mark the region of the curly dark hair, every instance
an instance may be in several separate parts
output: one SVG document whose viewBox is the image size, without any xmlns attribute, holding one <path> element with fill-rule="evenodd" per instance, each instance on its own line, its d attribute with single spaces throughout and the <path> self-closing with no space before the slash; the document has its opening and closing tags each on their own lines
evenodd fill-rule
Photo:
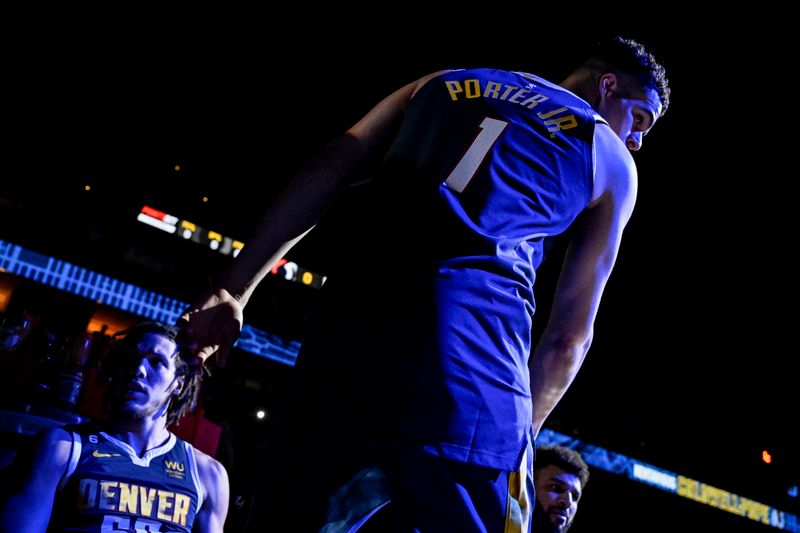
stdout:
<svg viewBox="0 0 800 533">
<path fill-rule="evenodd" d="M 143 339 L 145 334 L 156 334 L 177 342 L 179 352 L 175 360 L 176 370 L 176 377 L 184 377 L 184 382 L 180 393 L 171 397 L 166 411 L 167 427 L 177 422 L 196 407 L 202 382 L 202 373 L 201 366 L 193 364 L 193 354 L 182 351 L 179 341 L 180 329 L 175 326 L 169 326 L 159 322 L 148 321 L 139 323 L 133 327 L 115 334 L 115 341 L 110 348 L 108 356 L 104 359 L 99 377 L 100 381 L 107 383 L 112 380 L 116 370 L 129 358 L 131 354 L 136 352 L 138 343 Z"/>
<path fill-rule="evenodd" d="M 599 74 L 610 72 L 616 75 L 623 74 L 631 77 L 644 89 L 652 89 L 659 95 L 663 107 L 661 113 L 662 117 L 669 105 L 670 93 L 669 84 L 664 67 L 656 61 L 653 55 L 646 50 L 644 46 L 633 40 L 619 37 L 614 38 L 597 43 L 592 51 L 590 58 L 580 66 Z"/>
<path fill-rule="evenodd" d="M 578 452 L 572 449 L 557 445 L 544 445 L 536 448 L 534 468 L 534 473 L 539 470 L 549 465 L 553 465 L 565 471 L 578 476 L 580 480 L 582 490 L 588 482 L 590 474 L 588 466 Z"/>
</svg>

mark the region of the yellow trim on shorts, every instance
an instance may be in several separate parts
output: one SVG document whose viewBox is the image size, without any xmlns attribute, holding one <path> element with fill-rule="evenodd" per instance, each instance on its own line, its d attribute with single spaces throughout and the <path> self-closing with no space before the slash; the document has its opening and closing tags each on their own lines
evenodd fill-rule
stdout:
<svg viewBox="0 0 800 533">
<path fill-rule="evenodd" d="M 508 493 L 505 528 L 503 533 L 528 533 L 530 525 L 531 508 L 530 497 L 528 490 L 528 476 L 532 473 L 528 471 L 529 463 L 529 449 L 525 449 L 519 470 L 515 472 L 509 472 L 508 481 Z"/>
</svg>

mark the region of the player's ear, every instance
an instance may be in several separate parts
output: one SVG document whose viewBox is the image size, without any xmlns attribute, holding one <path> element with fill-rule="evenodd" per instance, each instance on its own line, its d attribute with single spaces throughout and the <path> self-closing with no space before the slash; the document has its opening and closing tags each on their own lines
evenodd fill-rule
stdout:
<svg viewBox="0 0 800 533">
<path fill-rule="evenodd" d="M 597 89 L 601 98 L 605 99 L 614 93 L 619 89 L 619 81 L 616 75 L 612 73 L 605 73 L 598 79 Z"/>
</svg>

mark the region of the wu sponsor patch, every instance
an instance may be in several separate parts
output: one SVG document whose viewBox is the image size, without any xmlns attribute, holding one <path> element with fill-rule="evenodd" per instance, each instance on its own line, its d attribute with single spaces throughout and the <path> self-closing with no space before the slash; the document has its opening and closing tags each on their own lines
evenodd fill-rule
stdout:
<svg viewBox="0 0 800 533">
<path fill-rule="evenodd" d="M 185 464 L 175 461 L 165 461 L 165 471 L 167 475 L 171 478 L 178 479 L 183 479 L 185 476 Z"/>
</svg>

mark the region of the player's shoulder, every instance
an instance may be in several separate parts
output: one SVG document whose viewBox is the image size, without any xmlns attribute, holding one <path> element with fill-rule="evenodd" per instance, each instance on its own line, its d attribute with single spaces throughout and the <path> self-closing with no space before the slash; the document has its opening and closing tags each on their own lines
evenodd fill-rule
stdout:
<svg viewBox="0 0 800 533">
<path fill-rule="evenodd" d="M 73 437 L 72 433 L 62 427 L 53 427 L 42 430 L 35 435 L 32 445 L 29 451 L 37 462 L 55 467 L 60 467 L 66 464 L 72 451 L 73 443 Z"/>
<path fill-rule="evenodd" d="M 196 448 L 193 448 L 198 471 L 198 473 L 203 480 L 215 480 L 223 476 L 227 477 L 227 472 L 224 467 L 220 462 L 209 455 Z"/>
<path fill-rule="evenodd" d="M 51 427 L 43 430 L 37 433 L 35 439 L 39 445 L 52 446 L 57 446 L 65 444 L 71 445 L 73 438 L 72 432 L 67 427 Z"/>
<path fill-rule="evenodd" d="M 595 127 L 594 137 L 595 175 L 595 186 L 593 195 L 595 199 L 607 192 L 625 195 L 635 195 L 637 184 L 637 172 L 634 159 L 624 143 L 608 125 L 603 122 L 598 122 Z"/>
<path fill-rule="evenodd" d="M 452 69 L 446 69 L 433 72 L 423 76 L 416 80 L 415 85 L 412 92 L 412 97 L 415 95 L 425 86 L 432 80 L 443 77 L 450 73 L 455 71 Z"/>
<path fill-rule="evenodd" d="M 195 459 L 199 480 L 206 494 L 215 494 L 224 493 L 228 490 L 229 484 L 227 471 L 221 463 L 215 459 L 201 451 L 195 449 Z"/>
<path fill-rule="evenodd" d="M 625 144 L 609 126 L 603 122 L 599 122 L 595 124 L 594 139 L 594 144 L 596 160 L 599 170 L 602 166 L 620 173 L 630 174 L 635 177 L 636 173 L 636 167 L 632 155 L 625 145 Z"/>
</svg>

